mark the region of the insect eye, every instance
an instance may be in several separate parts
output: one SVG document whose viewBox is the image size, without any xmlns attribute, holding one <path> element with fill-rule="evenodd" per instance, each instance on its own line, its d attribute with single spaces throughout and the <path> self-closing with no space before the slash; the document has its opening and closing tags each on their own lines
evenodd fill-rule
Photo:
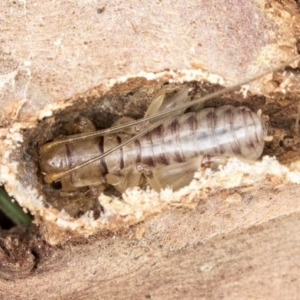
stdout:
<svg viewBox="0 0 300 300">
<path fill-rule="evenodd" d="M 54 181 L 51 183 L 52 188 L 56 190 L 61 190 L 62 188 L 62 184 L 60 179 L 58 179 Z"/>
</svg>

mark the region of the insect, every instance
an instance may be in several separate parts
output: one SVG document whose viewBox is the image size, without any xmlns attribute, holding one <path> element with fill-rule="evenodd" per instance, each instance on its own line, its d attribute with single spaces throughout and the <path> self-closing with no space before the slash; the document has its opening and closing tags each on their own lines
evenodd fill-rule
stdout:
<svg viewBox="0 0 300 300">
<path fill-rule="evenodd" d="M 78 118 L 74 124 L 74 128 L 81 133 L 57 139 L 40 147 L 40 165 L 45 181 L 63 192 L 72 192 L 82 187 L 89 187 L 91 191 L 96 187 L 101 191 L 108 185 L 112 185 L 120 192 L 124 192 L 127 188 L 139 185 L 141 177 L 145 178 L 150 187 L 158 191 L 163 188 L 169 186 L 176 190 L 188 184 L 193 178 L 194 174 L 200 167 L 224 164 L 230 156 L 249 161 L 257 160 L 261 155 L 264 148 L 264 142 L 269 139 L 267 132 L 267 117 L 260 112 L 256 113 L 244 106 L 238 107 L 224 106 L 185 113 L 187 108 L 203 104 L 206 100 L 211 99 L 224 93 L 232 91 L 273 71 L 281 69 L 286 64 L 231 87 L 213 93 L 203 97 L 197 96 L 197 83 L 185 84 L 173 97 L 166 97 L 169 88 L 164 87 L 157 93 L 146 112 L 143 119 L 134 121 L 129 118 L 121 118 L 110 128 L 96 132 L 94 125 L 86 118 Z M 298 56 L 291 61 L 297 60 Z"/>
</svg>

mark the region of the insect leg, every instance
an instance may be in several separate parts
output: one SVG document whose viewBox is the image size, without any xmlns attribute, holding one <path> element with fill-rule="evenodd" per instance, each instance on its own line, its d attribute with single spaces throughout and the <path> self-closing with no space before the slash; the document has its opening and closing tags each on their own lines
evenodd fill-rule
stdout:
<svg viewBox="0 0 300 300">
<path fill-rule="evenodd" d="M 192 97 L 196 94 L 198 88 L 196 84 L 194 83 L 192 84 L 186 84 L 182 87 L 180 89 L 174 96 L 170 97 L 166 97 L 168 93 L 172 92 L 172 90 L 167 86 L 162 87 L 154 97 L 144 116 L 144 118 L 157 114 L 159 112 L 166 111 L 179 105 L 190 101 Z M 181 114 L 183 113 L 185 109 L 183 110 L 178 111 L 180 112 L 176 112 L 176 114 Z"/>
<path fill-rule="evenodd" d="M 132 123 L 135 120 L 129 117 L 122 117 L 113 123 L 111 127 L 118 127 L 123 125 Z M 136 133 L 136 129 L 135 126 L 131 126 L 133 127 L 127 127 L 120 130 L 120 132 L 131 135 Z"/>
<path fill-rule="evenodd" d="M 168 94 L 175 91 L 167 86 L 163 86 L 154 97 L 145 114 L 143 119 L 150 119 L 140 123 L 135 126 L 135 133 L 140 133 L 148 128 L 150 124 L 155 126 L 155 124 L 160 125 L 164 119 L 177 116 L 182 114 L 185 112 L 186 108 L 176 110 L 170 113 L 163 114 L 161 117 L 151 120 L 151 117 L 159 114 L 160 113 L 168 112 L 168 110 L 173 109 L 177 106 L 181 104 L 187 103 L 192 100 L 193 96 L 198 92 L 198 86 L 194 83 L 190 84 L 186 84 L 177 91 L 176 94 L 169 97 L 167 97 L 167 93 Z"/>
<path fill-rule="evenodd" d="M 187 185 L 191 182 L 194 177 L 195 172 L 199 170 L 202 162 L 203 156 L 199 156 L 187 162 L 181 163 L 175 163 L 167 166 L 163 165 L 152 168 L 142 170 L 145 176 L 148 183 L 151 187 L 157 191 L 170 186 L 173 190 L 177 190 Z"/>
<path fill-rule="evenodd" d="M 157 166 L 154 168 L 149 168 L 145 167 L 139 169 L 144 175 L 148 183 L 151 187 L 157 191 L 167 187 L 171 187 L 175 191 L 189 184 L 193 180 L 195 172 L 196 172 L 201 168 L 210 168 L 216 171 L 220 165 L 224 165 L 229 161 L 230 157 L 223 155 L 219 155 L 213 156 L 206 155 L 202 156 L 199 156 L 187 162 L 181 163 L 175 163 L 170 165 L 164 166 L 166 165 Z M 238 158 L 239 160 L 248 164 L 254 164 L 256 161 L 242 158 Z"/>
<path fill-rule="evenodd" d="M 94 125 L 88 118 L 82 116 L 78 116 L 75 118 L 70 122 L 63 127 L 71 134 L 73 134 L 86 133 L 96 131 L 96 129 Z"/>
<path fill-rule="evenodd" d="M 175 91 L 167 86 L 163 86 L 154 97 L 145 114 L 143 118 L 149 117 L 163 111 L 167 111 L 168 109 L 173 108 L 183 103 L 189 102 L 196 93 L 198 88 L 196 84 L 186 84 L 173 96 L 167 98 L 167 94 Z M 152 125 L 162 119 L 158 119 L 155 121 L 148 121 L 139 124 L 135 126 L 125 128 L 119 131 L 130 134 L 135 134 L 147 128 L 150 122 Z M 122 117 L 115 122 L 111 127 L 121 127 L 124 125 L 132 123 L 134 120 L 128 117 Z M 162 117 L 164 118 L 184 113 L 185 109 L 183 109 L 168 115 Z"/>
<path fill-rule="evenodd" d="M 128 188 L 132 188 L 139 185 L 140 181 L 141 173 L 137 171 L 137 169 L 132 164 L 132 166 L 122 169 L 119 173 L 119 174 L 110 173 L 106 175 L 107 183 L 112 185 L 121 193 L 126 192 L 124 191 Z"/>
<path fill-rule="evenodd" d="M 103 184 L 99 184 L 101 185 L 97 185 L 89 186 L 88 189 L 83 195 L 85 199 L 92 199 L 96 198 L 105 190 L 106 186 Z"/>
</svg>

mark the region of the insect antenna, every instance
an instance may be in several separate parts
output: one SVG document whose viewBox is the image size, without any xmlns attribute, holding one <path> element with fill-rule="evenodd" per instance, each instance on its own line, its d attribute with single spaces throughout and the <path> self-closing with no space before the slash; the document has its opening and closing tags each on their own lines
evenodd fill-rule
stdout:
<svg viewBox="0 0 300 300">
<path fill-rule="evenodd" d="M 50 143 L 42 146 L 40 151 L 44 152 L 43 151 L 44 147 L 46 151 L 48 150 L 56 145 L 61 144 L 68 142 L 97 137 L 122 131 L 122 130 L 132 126 L 137 125 L 142 123 L 160 119 L 163 117 L 169 117 L 171 113 L 175 113 L 179 110 L 186 109 L 195 105 L 197 105 L 214 98 L 233 91 L 239 88 L 244 85 L 248 84 L 263 77 L 268 74 L 279 70 L 285 67 L 289 64 L 300 58 L 300 54 L 299 54 L 288 61 L 274 68 L 270 68 L 263 72 L 251 78 L 229 87 L 224 88 L 199 98 L 193 100 L 193 101 L 182 104 L 165 111 L 162 111 L 154 115 L 136 120 L 129 123 L 114 127 L 89 133 L 85 133 L 77 134 L 66 137 L 62 140 L 57 140 Z M 124 145 L 120 145 L 117 147 L 121 147 Z"/>
<path fill-rule="evenodd" d="M 42 154 L 56 145 L 65 143 L 71 141 L 75 141 L 88 138 L 91 138 L 103 135 L 119 132 L 123 129 L 146 122 L 157 120 L 147 128 L 115 147 L 114 147 L 90 160 L 62 172 L 47 174 L 44 178 L 46 182 L 52 182 L 73 172 L 74 171 L 93 163 L 101 159 L 117 150 L 134 141 L 160 125 L 168 118 L 172 115 L 176 115 L 178 111 L 188 108 L 195 105 L 200 104 L 206 101 L 230 92 L 234 91 L 242 86 L 250 83 L 261 78 L 270 73 L 281 70 L 289 64 L 300 58 L 299 54 L 286 62 L 274 68 L 270 68 L 263 72 L 249 79 L 247 79 L 237 84 L 219 90 L 189 102 L 177 106 L 166 111 L 162 111 L 154 115 L 134 121 L 130 123 L 99 131 L 90 133 L 86 133 L 74 135 L 67 137 L 63 140 L 54 141 L 41 147 L 40 154 Z"/>
</svg>

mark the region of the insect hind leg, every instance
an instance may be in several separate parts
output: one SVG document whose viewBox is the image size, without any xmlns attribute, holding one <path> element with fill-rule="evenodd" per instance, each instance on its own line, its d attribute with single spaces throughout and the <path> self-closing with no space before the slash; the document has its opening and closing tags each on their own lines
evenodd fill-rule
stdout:
<svg viewBox="0 0 300 300">
<path fill-rule="evenodd" d="M 192 84 L 186 84 L 177 91 L 173 96 L 167 97 L 167 93 L 168 94 L 175 91 L 167 86 L 163 86 L 154 97 L 145 114 L 144 118 L 151 116 L 163 111 L 167 111 L 169 109 L 177 106 L 183 103 L 189 102 L 196 93 L 198 89 L 197 85 L 194 83 Z M 135 126 L 122 129 L 122 132 L 129 134 L 134 134 L 143 130 L 146 129 L 150 122 L 148 121 Z M 134 120 L 128 117 L 122 117 L 113 123 L 112 127 L 117 127 L 122 125 L 129 124 Z M 170 116 L 184 113 L 184 110 L 174 113 L 170 114 Z M 163 117 L 166 118 L 166 116 Z"/>
<path fill-rule="evenodd" d="M 210 168 L 216 171 L 220 165 L 225 165 L 231 157 L 223 155 L 210 156 L 208 155 L 202 155 L 204 156 L 199 156 L 187 162 L 181 163 L 177 163 L 165 166 L 164 164 L 160 166 L 151 168 L 144 167 L 139 169 L 142 171 L 149 185 L 158 192 L 162 189 L 168 187 L 172 188 L 175 191 L 189 184 L 193 180 L 195 172 L 199 171 L 201 169 Z M 249 164 L 253 164 L 257 161 L 241 158 L 237 158 L 241 161 Z"/>
<path fill-rule="evenodd" d="M 193 84 L 184 84 L 179 90 L 176 94 L 170 97 L 166 97 L 168 96 L 166 95 L 174 91 L 174 89 L 169 89 L 171 88 L 167 86 L 163 86 L 154 97 L 144 116 L 145 117 L 146 117 L 157 114 L 158 112 L 167 111 L 167 110 L 175 107 L 183 103 L 185 103 L 191 101 L 192 97 L 197 93 L 198 87 L 195 83 L 191 83 Z M 181 114 L 177 112 L 176 114 Z M 183 113 L 184 111 L 180 112 Z"/>
<path fill-rule="evenodd" d="M 173 190 L 177 190 L 189 184 L 193 180 L 195 172 L 199 170 L 203 158 L 204 157 L 200 156 L 187 162 L 181 163 L 177 163 L 165 166 L 165 165 L 158 166 L 151 168 L 144 168 L 140 170 L 143 172 L 150 187 L 154 189 L 159 192 L 162 189 L 168 187 L 172 188 Z"/>
</svg>

